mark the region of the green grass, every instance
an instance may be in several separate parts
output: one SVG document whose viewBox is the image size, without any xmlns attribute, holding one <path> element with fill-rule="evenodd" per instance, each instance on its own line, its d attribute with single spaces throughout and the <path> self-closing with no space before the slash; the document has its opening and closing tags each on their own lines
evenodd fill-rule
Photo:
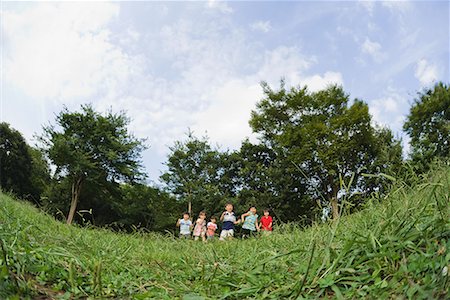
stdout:
<svg viewBox="0 0 450 300">
<path fill-rule="evenodd" d="M 179 240 L 156 234 L 130 234 L 114 233 L 105 229 L 80 228 L 63 224 L 26 203 L 15 200 L 4 194 L 0 194 L 0 237 L 2 245 L 0 260 L 0 299 L 21 299 L 127 298 L 140 299 L 232 299 L 253 298 L 257 299 L 352 298 L 386 299 L 443 299 L 449 297 L 450 274 L 444 275 L 443 270 L 450 267 L 450 211 L 449 207 L 450 169 L 444 166 L 410 188 L 399 183 L 386 198 L 371 200 L 363 211 L 341 218 L 339 222 L 314 226 L 303 230 L 293 225 L 282 226 L 273 235 L 254 239 L 207 243 Z"/>
</svg>

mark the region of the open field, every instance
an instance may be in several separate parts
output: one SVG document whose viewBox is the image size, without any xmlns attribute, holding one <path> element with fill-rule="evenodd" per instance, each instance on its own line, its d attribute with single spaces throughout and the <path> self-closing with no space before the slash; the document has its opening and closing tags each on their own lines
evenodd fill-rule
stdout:
<svg viewBox="0 0 450 300">
<path fill-rule="evenodd" d="M 302 229 L 292 225 L 281 225 L 273 235 L 246 240 L 207 243 L 179 240 L 158 234 L 138 233 L 131 234 L 115 233 L 105 229 L 81 228 L 60 223 L 27 203 L 15 200 L 5 194 L 0 194 L 0 235 L 2 249 L 0 259 L 0 299 L 21 299 L 127 298 L 140 299 L 237 299 L 250 298 L 261 299 L 348 298 L 395 299 L 443 299 L 449 297 L 450 277 L 450 211 L 449 201 L 450 189 L 450 169 L 444 166 L 425 179 L 418 180 L 411 188 L 398 182 L 389 195 L 382 199 L 373 198 L 361 212 L 343 217 L 337 222 Z"/>
</svg>

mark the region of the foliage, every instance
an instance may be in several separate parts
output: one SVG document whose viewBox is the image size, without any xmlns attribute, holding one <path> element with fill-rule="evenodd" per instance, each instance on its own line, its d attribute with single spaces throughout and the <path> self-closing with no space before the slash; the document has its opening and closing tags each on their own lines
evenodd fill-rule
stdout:
<svg viewBox="0 0 450 300">
<path fill-rule="evenodd" d="M 170 148 L 170 152 L 167 163 L 168 170 L 160 176 L 162 180 L 166 185 L 167 189 L 177 197 L 178 201 L 185 204 L 186 212 L 192 203 L 192 211 L 197 212 L 204 210 L 211 214 L 217 214 L 223 209 L 223 205 L 227 202 L 229 198 L 235 196 L 234 186 L 231 182 L 234 177 L 229 173 L 233 171 L 229 166 L 233 165 L 232 158 L 226 153 L 222 153 L 217 150 L 212 149 L 207 138 L 199 139 L 189 132 L 187 140 L 183 142 L 177 141 L 174 146 Z"/>
<path fill-rule="evenodd" d="M 408 116 L 403 128 L 410 137 L 412 150 L 411 157 L 420 173 L 426 171 L 433 159 L 437 158 L 449 160 L 450 154 L 450 87 L 441 82 L 436 84 L 433 88 L 427 89 L 423 92 L 419 93 L 419 97 L 415 101 L 411 108 Z"/>
<path fill-rule="evenodd" d="M 96 185 L 96 189 L 117 190 L 117 183 L 122 181 L 131 182 L 142 179 L 144 175 L 141 170 L 140 154 L 145 147 L 142 140 L 138 140 L 127 131 L 129 120 L 124 113 L 115 114 L 110 112 L 104 115 L 95 112 L 90 105 L 83 105 L 80 112 L 69 112 L 66 107 L 57 115 L 56 120 L 60 130 L 51 125 L 44 127 L 44 133 L 40 138 L 45 152 L 56 167 L 56 176 L 70 178 L 72 185 L 72 192 L 70 208 L 67 222 L 71 224 L 81 192 L 82 185 L 88 181 Z"/>
<path fill-rule="evenodd" d="M 12 128 L 6 123 L 0 123 L 0 182 L 1 188 L 5 191 L 11 191 L 20 197 L 24 197 L 29 194 L 31 183 L 30 177 L 31 177 L 32 160 L 25 141 L 20 132 Z"/>
<path fill-rule="evenodd" d="M 265 96 L 257 105 L 257 109 L 252 112 L 250 124 L 255 132 L 261 135 L 262 142 L 275 152 L 282 167 L 294 180 L 285 185 L 285 191 L 306 194 L 306 197 L 287 197 L 284 201 L 289 201 L 291 209 L 300 214 L 300 209 L 312 212 L 315 202 L 320 200 L 323 204 L 331 202 L 333 209 L 333 216 L 337 218 L 338 212 L 337 200 L 342 187 L 342 182 L 354 182 L 350 193 L 375 188 L 367 183 L 362 175 L 363 171 L 372 170 L 383 166 L 378 158 L 381 154 L 380 142 L 392 142 L 385 133 L 377 133 L 372 126 L 367 104 L 357 99 L 351 102 L 349 97 L 341 87 L 332 86 L 317 92 L 309 92 L 306 87 L 286 89 L 283 81 L 278 91 L 272 90 L 266 83 L 262 84 Z M 398 163 L 394 161 L 383 160 L 383 164 Z"/>
<path fill-rule="evenodd" d="M 129 185 L 131 184 L 124 184 L 121 186 L 122 196 L 120 200 L 112 201 L 112 210 L 117 213 L 118 217 L 112 221 L 116 224 L 122 226 L 129 231 L 138 228 L 144 228 L 148 230 L 161 231 L 172 229 L 178 218 L 181 210 L 179 203 L 172 197 L 158 188 L 151 187 L 141 184 Z"/>
<path fill-rule="evenodd" d="M 31 189 L 30 194 L 32 199 L 35 204 L 42 205 L 41 197 L 47 190 L 51 182 L 50 171 L 49 165 L 43 153 L 39 149 L 28 146 L 28 151 L 31 157 L 31 172 L 30 176 L 31 186 L 30 184 Z"/>
<path fill-rule="evenodd" d="M 313 226 L 304 231 L 291 224 L 280 228 L 271 235 L 252 239 L 205 243 L 175 239 L 167 236 L 137 233 L 132 234 L 114 233 L 104 229 L 91 229 L 65 225 L 38 211 L 28 204 L 13 200 L 4 194 L 0 195 L 0 240 L 3 246 L 0 258 L 0 299 L 24 298 L 82 299 L 87 298 L 156 299 L 318 299 L 351 299 L 356 298 L 379 299 L 445 299 L 449 297 L 450 279 L 448 271 L 450 267 L 450 209 L 449 205 L 450 169 L 445 164 L 423 179 L 416 177 L 412 187 L 398 181 L 386 197 L 373 199 L 365 204 L 365 208 L 357 213 L 343 216 L 336 222 Z"/>
</svg>

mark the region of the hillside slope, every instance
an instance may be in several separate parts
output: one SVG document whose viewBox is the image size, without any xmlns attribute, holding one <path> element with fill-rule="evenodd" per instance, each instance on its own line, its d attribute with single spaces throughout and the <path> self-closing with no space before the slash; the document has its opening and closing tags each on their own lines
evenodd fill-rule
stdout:
<svg viewBox="0 0 450 300">
<path fill-rule="evenodd" d="M 315 226 L 304 230 L 291 225 L 280 228 L 271 236 L 252 239 L 208 243 L 180 240 L 156 234 L 121 234 L 102 229 L 80 228 L 63 224 L 26 203 L 15 200 L 4 194 L 0 194 L 0 237 L 2 246 L 0 258 L 0 299 L 30 298 L 35 299 L 111 298 L 158 299 L 211 299 L 224 298 L 231 299 L 254 298 L 260 299 L 333 298 L 374 298 L 443 299 L 449 297 L 450 275 L 450 210 L 449 205 L 450 183 L 450 168 L 443 167 L 412 187 L 398 184 L 386 199 L 375 199 L 361 212 L 341 218 L 339 222 Z"/>
</svg>

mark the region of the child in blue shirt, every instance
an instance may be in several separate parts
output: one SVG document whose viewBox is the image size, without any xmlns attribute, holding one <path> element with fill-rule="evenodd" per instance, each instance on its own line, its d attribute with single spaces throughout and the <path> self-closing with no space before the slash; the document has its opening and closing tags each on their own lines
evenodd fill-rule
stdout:
<svg viewBox="0 0 450 300">
<path fill-rule="evenodd" d="M 241 219 L 243 223 L 242 228 L 242 234 L 243 232 L 242 238 L 247 238 L 247 237 L 255 235 L 256 231 L 260 230 L 258 222 L 258 215 L 255 213 L 257 212 L 256 207 L 251 207 L 248 212 L 241 215 Z"/>
<path fill-rule="evenodd" d="M 191 235 L 191 230 L 193 226 L 193 224 L 191 220 L 190 219 L 190 215 L 187 211 L 183 214 L 183 218 L 178 220 L 176 226 L 181 228 L 180 229 L 179 237 L 183 239 L 189 239 Z"/>
<path fill-rule="evenodd" d="M 226 238 L 230 239 L 233 238 L 234 234 L 234 225 L 239 223 L 239 220 L 237 220 L 235 215 L 233 211 L 233 206 L 231 203 L 227 203 L 225 207 L 225 211 L 221 214 L 220 221 L 222 221 L 222 231 L 221 231 L 219 240 L 225 240 Z"/>
</svg>

